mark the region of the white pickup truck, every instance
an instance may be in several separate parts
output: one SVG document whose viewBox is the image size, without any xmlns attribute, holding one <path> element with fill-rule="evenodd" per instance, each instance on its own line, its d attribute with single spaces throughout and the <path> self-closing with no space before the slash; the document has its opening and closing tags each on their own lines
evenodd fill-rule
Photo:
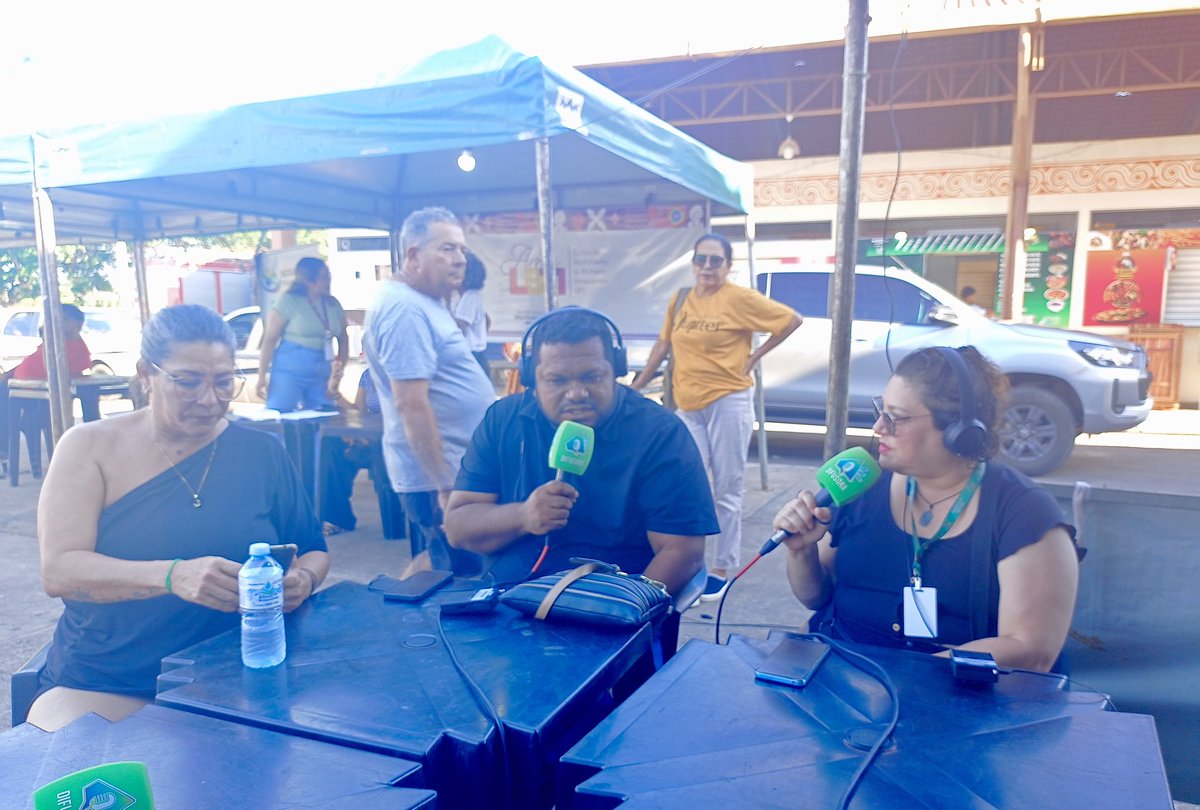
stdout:
<svg viewBox="0 0 1200 810">
<path fill-rule="evenodd" d="M 974 345 L 1006 374 L 1012 386 L 1000 433 L 1000 455 L 1005 462 L 1031 476 L 1047 473 L 1066 461 L 1079 434 L 1123 431 L 1144 422 L 1154 402 L 1147 394 L 1151 379 L 1144 350 L 1135 344 L 1093 333 L 996 322 L 985 318 L 946 290 L 909 271 L 859 266 L 855 281 L 855 308 L 850 351 L 849 424 L 868 428 L 875 420 L 871 398 L 881 393 L 897 362 L 909 352 L 932 345 L 952 346 Z M 767 420 L 825 425 L 831 323 L 827 303 L 832 267 L 816 266 L 762 273 L 755 280 L 760 291 L 796 309 L 805 317 L 802 327 L 765 358 L 762 369 Z"/>
</svg>

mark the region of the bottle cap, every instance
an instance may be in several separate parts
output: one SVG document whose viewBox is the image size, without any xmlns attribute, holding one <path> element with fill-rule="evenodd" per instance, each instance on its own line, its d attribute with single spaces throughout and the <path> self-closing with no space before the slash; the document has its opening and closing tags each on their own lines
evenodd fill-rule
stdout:
<svg viewBox="0 0 1200 810">
<path fill-rule="evenodd" d="M 263 542 L 256 542 L 249 545 L 249 553 L 251 556 L 262 557 L 270 556 L 270 544 Z"/>
</svg>

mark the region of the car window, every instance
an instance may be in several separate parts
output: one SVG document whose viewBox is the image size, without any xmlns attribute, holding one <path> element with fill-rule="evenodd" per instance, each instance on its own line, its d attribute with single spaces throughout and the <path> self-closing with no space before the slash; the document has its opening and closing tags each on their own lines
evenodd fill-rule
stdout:
<svg viewBox="0 0 1200 810">
<path fill-rule="evenodd" d="M 237 350 L 245 349 L 251 333 L 259 317 L 258 313 L 245 313 L 232 317 L 227 321 L 235 335 L 237 343 Z"/>
<path fill-rule="evenodd" d="M 828 281 L 830 277 L 828 273 L 773 273 L 759 276 L 757 282 L 759 291 L 768 294 L 773 299 L 785 304 L 808 318 L 812 317 L 821 318 L 828 317 Z M 768 278 L 771 284 L 767 287 Z"/>
<path fill-rule="evenodd" d="M 34 312 L 17 312 L 12 315 L 4 326 L 4 335 L 31 337 L 38 337 L 38 314 Z"/>
<path fill-rule="evenodd" d="M 83 331 L 98 334 L 107 334 L 112 332 L 114 328 L 110 319 L 105 315 L 97 313 L 87 313 L 85 316 L 85 322 Z"/>
<path fill-rule="evenodd" d="M 889 277 L 857 275 L 855 285 L 855 320 L 889 322 L 913 325 L 924 324 L 926 315 L 938 302 L 926 293 L 906 281 Z"/>
</svg>

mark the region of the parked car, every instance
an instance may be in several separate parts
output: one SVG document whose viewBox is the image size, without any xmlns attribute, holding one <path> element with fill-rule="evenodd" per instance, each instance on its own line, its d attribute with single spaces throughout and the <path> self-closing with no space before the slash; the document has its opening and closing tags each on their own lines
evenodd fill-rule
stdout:
<svg viewBox="0 0 1200 810">
<path fill-rule="evenodd" d="M 897 362 L 909 352 L 932 345 L 952 346 L 975 345 L 1006 374 L 1012 387 L 1000 430 L 1000 459 L 1029 475 L 1042 475 L 1061 465 L 1072 451 L 1077 434 L 1123 431 L 1143 422 L 1154 404 L 1148 393 L 1151 378 L 1143 349 L 1132 343 L 1092 333 L 995 322 L 983 317 L 949 292 L 913 272 L 860 266 L 855 276 L 855 302 L 850 351 L 849 425 L 868 427 L 875 421 L 871 398 L 881 393 Z M 827 304 L 832 267 L 814 267 L 763 273 L 756 278 L 759 291 L 796 309 L 805 317 L 802 327 L 763 360 L 763 375 L 766 416 L 771 421 L 825 425 L 831 324 Z"/>
<path fill-rule="evenodd" d="M 238 368 L 247 376 L 247 383 L 238 401 L 261 403 L 256 391 L 264 326 L 259 305 L 232 310 L 223 316 L 233 330 L 237 339 L 236 361 Z M 366 367 L 361 348 L 362 333 L 365 311 L 361 309 L 346 309 L 347 329 L 349 344 L 349 358 L 339 390 L 342 396 L 350 402 L 355 400 L 359 380 Z"/>
<path fill-rule="evenodd" d="M 89 307 L 81 307 L 86 319 L 80 335 L 88 345 L 92 358 L 92 373 L 125 376 L 135 376 L 136 363 L 140 353 L 141 325 L 137 316 L 116 309 Z M 34 352 L 42 341 L 43 311 L 40 306 L 11 308 L 0 312 L 0 368 L 9 369 Z"/>
</svg>

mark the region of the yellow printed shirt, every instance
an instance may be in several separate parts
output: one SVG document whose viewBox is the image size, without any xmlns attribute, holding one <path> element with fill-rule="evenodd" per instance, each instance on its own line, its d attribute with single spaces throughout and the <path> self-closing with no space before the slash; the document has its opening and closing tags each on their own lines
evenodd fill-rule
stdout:
<svg viewBox="0 0 1200 810">
<path fill-rule="evenodd" d="M 784 330 L 797 314 L 794 310 L 751 289 L 726 283 L 714 294 L 701 298 L 692 289 L 675 315 L 674 297 L 669 307 L 659 337 L 670 343 L 674 359 L 672 382 L 675 401 L 681 410 L 693 411 L 702 409 L 723 396 L 752 387 L 753 379 L 741 373 L 752 350 L 752 335 L 757 332 L 776 334 Z"/>
</svg>

